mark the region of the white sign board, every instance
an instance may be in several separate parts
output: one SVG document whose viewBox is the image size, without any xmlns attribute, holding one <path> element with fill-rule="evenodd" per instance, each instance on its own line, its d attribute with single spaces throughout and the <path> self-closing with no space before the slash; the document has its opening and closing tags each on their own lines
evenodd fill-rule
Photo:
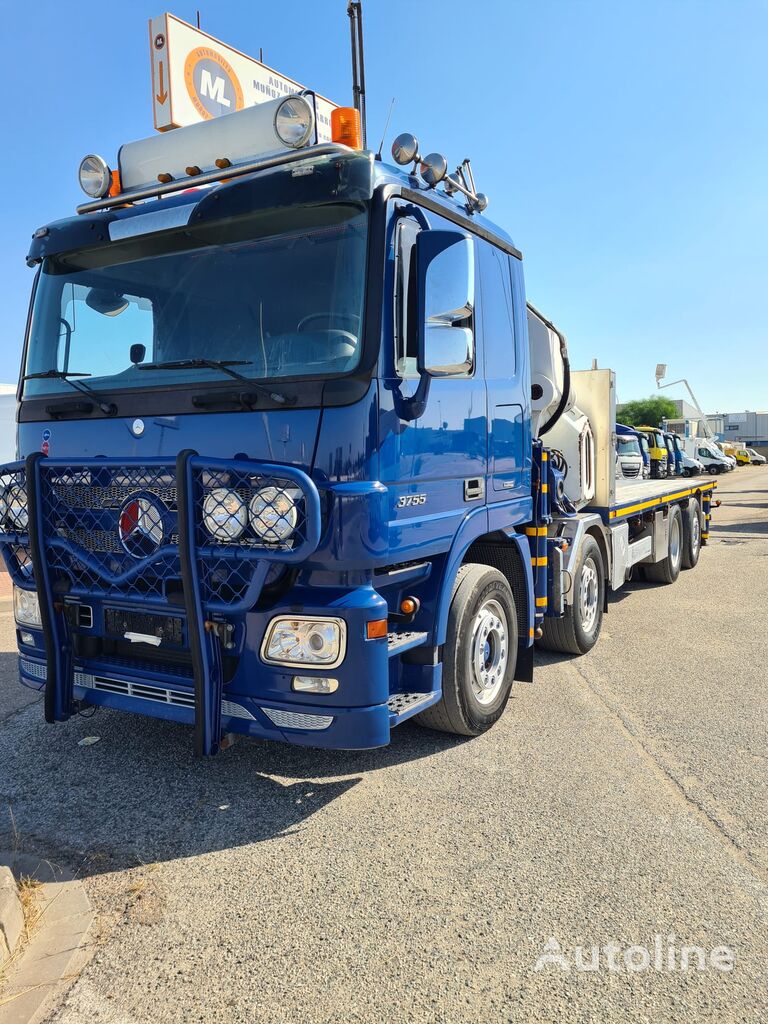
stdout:
<svg viewBox="0 0 768 1024">
<path fill-rule="evenodd" d="M 163 131 L 196 123 L 280 97 L 302 91 L 305 87 L 170 14 L 166 13 L 149 21 L 154 123 L 156 130 Z M 336 104 L 316 94 L 318 142 L 331 141 L 330 116 Z"/>
</svg>

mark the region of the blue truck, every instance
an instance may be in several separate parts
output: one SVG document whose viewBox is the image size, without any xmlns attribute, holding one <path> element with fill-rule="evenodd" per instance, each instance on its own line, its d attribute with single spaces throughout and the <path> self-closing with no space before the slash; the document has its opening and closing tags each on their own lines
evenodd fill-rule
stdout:
<svg viewBox="0 0 768 1024">
<path fill-rule="evenodd" d="M 12 579 L 21 683 L 43 691 L 46 721 L 62 723 L 83 707 L 100 705 L 192 726 L 196 754 L 211 756 L 231 733 L 336 749 L 385 746 L 394 727 L 412 717 L 428 728 L 476 737 L 501 718 L 514 680 L 533 681 L 535 645 L 579 655 L 596 644 L 609 597 L 642 564 L 647 579 L 668 584 L 697 561 L 708 534 L 714 482 L 639 481 L 614 492 L 615 384 L 611 370 L 571 371 L 564 334 L 526 301 L 521 251 L 486 215 L 467 162 L 451 174 L 439 153 L 421 158 L 414 136 L 399 136 L 387 165 L 344 128 L 338 141 L 318 142 L 312 94 L 273 101 L 122 147 L 115 170 L 92 154 L 81 163 L 80 180 L 90 198 L 74 215 L 35 230 L 27 260 L 35 275 L 19 387 L 17 460 L 0 468 L 0 549 Z"/>
</svg>

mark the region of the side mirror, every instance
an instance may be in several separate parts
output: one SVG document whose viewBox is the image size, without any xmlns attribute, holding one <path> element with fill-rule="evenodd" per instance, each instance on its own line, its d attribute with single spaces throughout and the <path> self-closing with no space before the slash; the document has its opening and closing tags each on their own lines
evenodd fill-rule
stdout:
<svg viewBox="0 0 768 1024">
<path fill-rule="evenodd" d="M 143 362 L 146 354 L 146 349 L 145 345 L 138 343 L 130 345 L 129 356 L 131 363 L 135 365 Z"/>
<path fill-rule="evenodd" d="M 463 323 L 473 313 L 475 276 L 473 243 L 471 239 L 461 232 L 446 230 L 424 230 L 417 235 L 416 246 L 418 312 L 418 369 L 421 374 L 437 377 L 465 373 L 472 368 L 474 343 L 472 330 Z"/>
</svg>

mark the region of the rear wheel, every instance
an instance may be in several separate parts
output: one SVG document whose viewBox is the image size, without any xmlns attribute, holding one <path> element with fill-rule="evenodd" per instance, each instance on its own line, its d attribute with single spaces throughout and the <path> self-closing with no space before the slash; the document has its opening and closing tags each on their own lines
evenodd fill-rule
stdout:
<svg viewBox="0 0 768 1024">
<path fill-rule="evenodd" d="M 692 497 L 683 518 L 684 523 L 683 540 L 682 567 L 687 570 L 695 567 L 699 559 L 702 538 L 700 502 Z"/>
<path fill-rule="evenodd" d="M 459 735 L 477 736 L 489 729 L 501 716 L 507 703 L 515 672 L 518 644 L 517 618 L 514 598 L 506 577 L 490 566 L 470 563 L 461 567 L 456 577 L 449 615 L 447 635 L 444 651 L 442 697 L 440 701 L 417 716 L 415 720 L 422 726 Z"/>
<path fill-rule="evenodd" d="M 598 639 L 602 623 L 605 594 L 605 577 L 602 555 L 595 537 L 587 536 L 583 543 L 579 564 L 573 575 L 574 599 L 572 605 L 566 605 L 565 613 L 561 618 L 545 617 L 543 621 L 543 636 L 536 642 L 541 648 L 574 654 L 584 654 L 593 648 Z"/>
<path fill-rule="evenodd" d="M 683 526 L 681 508 L 675 505 L 670 508 L 668 516 L 668 552 L 665 558 L 658 562 L 643 565 L 646 580 L 657 583 L 670 584 L 675 582 L 679 575 L 682 563 L 683 547 Z"/>
</svg>

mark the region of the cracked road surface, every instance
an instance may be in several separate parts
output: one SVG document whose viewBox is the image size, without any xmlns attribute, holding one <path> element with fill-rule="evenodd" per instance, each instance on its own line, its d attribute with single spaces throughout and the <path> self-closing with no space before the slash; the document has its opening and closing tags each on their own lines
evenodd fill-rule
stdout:
<svg viewBox="0 0 768 1024">
<path fill-rule="evenodd" d="M 12 806 L 20 845 L 80 871 L 99 914 L 90 960 L 50 1018 L 54 1024 L 240 1022 L 753 1021 L 768 1020 L 768 731 L 763 613 L 768 604 L 768 469 L 739 469 L 722 480 L 711 540 L 697 568 L 668 588 L 636 583 L 612 601 L 597 650 L 578 660 L 541 654 L 534 686 L 516 685 L 506 716 L 486 736 L 468 742 L 403 726 L 385 751 L 329 753 L 244 741 L 209 763 L 194 761 L 190 733 L 181 727 L 111 712 L 53 727 L 44 725 L 39 704 L 21 708 L 12 654 L 0 654 L 0 836 L 6 847 Z M 551 963 L 533 970 L 550 937 L 573 965 L 575 945 L 653 946 L 656 935 L 674 946 L 728 947 L 734 957 L 733 970 L 637 970 L 579 971 Z M 12 651 L 13 619 L 8 604 L 0 605 L 3 651 Z M 92 747 L 76 745 L 87 734 L 101 737 Z"/>
</svg>

